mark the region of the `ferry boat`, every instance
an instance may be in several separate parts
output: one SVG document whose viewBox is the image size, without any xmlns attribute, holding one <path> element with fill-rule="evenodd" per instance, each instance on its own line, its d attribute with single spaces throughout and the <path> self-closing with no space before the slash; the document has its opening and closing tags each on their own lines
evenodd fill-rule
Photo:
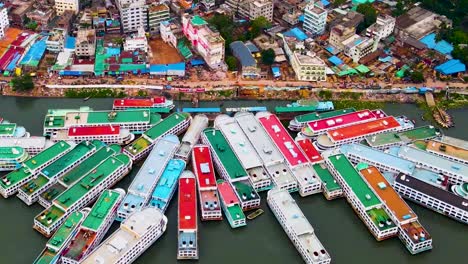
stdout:
<svg viewBox="0 0 468 264">
<path fill-rule="evenodd" d="M 130 172 L 132 165 L 132 161 L 127 155 L 120 153 L 107 159 L 96 167 L 89 173 L 74 184 L 52 201 L 52 205 L 44 210 L 34 218 L 34 223 L 33 228 L 45 236 L 48 237 L 62 224 L 65 218 L 73 212 L 82 208 L 94 200 L 106 189 L 112 186 Z"/>
<path fill-rule="evenodd" d="M 414 128 L 414 124 L 405 117 L 397 117 L 389 116 L 387 117 L 367 122 L 327 131 L 326 134 L 318 136 L 314 144 L 320 151 L 338 147 L 342 145 L 361 141 L 366 137 L 387 132 L 395 132 L 408 130 Z"/>
<path fill-rule="evenodd" d="M 331 262 L 331 257 L 324 247 L 316 235 L 314 229 L 298 206 L 296 202 L 287 191 L 274 188 L 268 192 L 267 199 L 267 203 L 277 219 L 305 262 L 309 264 L 326 264 Z"/>
<path fill-rule="evenodd" d="M 456 193 L 451 192 L 436 185 L 442 183 L 436 178 L 429 179 L 420 175 L 407 175 L 401 172 L 395 179 L 393 183 L 393 187 L 400 195 L 409 200 L 465 224 L 468 224 L 468 200 L 466 196 L 461 196 Z"/>
<path fill-rule="evenodd" d="M 197 208 L 196 185 L 195 175 L 190 171 L 184 171 L 179 180 L 178 210 L 178 250 L 177 259 L 198 259 L 198 245 Z"/>
<path fill-rule="evenodd" d="M 74 168 L 64 174 L 58 178 L 57 182 L 50 187 L 44 192 L 40 195 L 38 200 L 39 204 L 46 208 L 50 207 L 52 205 L 52 201 L 55 199 L 69 188 L 75 183 L 81 180 L 85 176 L 90 173 L 99 165 L 105 161 L 109 157 L 117 155 L 121 150 L 121 146 L 114 144 L 109 146 L 104 144 L 100 146 L 97 144 L 98 149 L 96 152 L 84 160 Z"/>
<path fill-rule="evenodd" d="M 113 103 L 113 109 L 116 110 L 134 109 L 143 108 L 147 109 L 152 108 L 166 108 L 170 110 L 174 108 L 174 104 L 173 101 L 168 99 L 163 96 L 155 96 L 150 98 L 133 98 L 115 99 Z"/>
<path fill-rule="evenodd" d="M 69 151 L 61 157 L 40 171 L 38 175 L 34 176 L 32 179 L 21 186 L 18 191 L 17 197 L 28 205 L 31 205 L 38 200 L 39 195 L 46 191 L 52 185 L 57 182 L 58 178 L 75 167 L 84 160 L 96 152 L 98 144 L 99 145 L 103 143 L 99 141 L 95 142 L 84 141 L 76 145 Z"/>
<path fill-rule="evenodd" d="M 58 141 L 62 140 L 67 141 L 72 141 L 78 143 L 82 141 L 99 140 L 104 142 L 108 144 L 116 144 L 125 145 L 129 143 L 134 140 L 135 136 L 134 134 L 130 133 L 130 130 L 121 128 L 119 125 L 103 125 L 101 126 L 91 126 L 71 127 L 66 130 L 60 130 L 53 133 L 50 138 L 53 141 Z"/>
<path fill-rule="evenodd" d="M 432 238 L 430 235 L 419 222 L 417 216 L 392 187 L 378 169 L 372 166 L 370 167 L 364 168 L 359 171 L 361 175 L 368 185 L 383 203 L 383 208 L 396 224 L 398 228 L 398 234 L 400 239 L 412 254 L 416 254 L 428 250 L 432 249 Z"/>
<path fill-rule="evenodd" d="M 264 191 L 271 188 L 271 179 L 264 167 L 262 161 L 247 137 L 244 133 L 235 119 L 226 115 L 218 115 L 214 121 L 214 126 L 221 131 L 234 153 L 241 163 L 243 167 L 247 172 L 254 187 L 257 192 Z"/>
<path fill-rule="evenodd" d="M 166 210 L 170 202 L 177 187 L 178 180 L 186 166 L 185 160 L 177 159 L 171 159 L 168 163 L 157 183 L 157 184 L 152 194 L 149 206 L 159 208 L 163 214 Z"/>
<path fill-rule="evenodd" d="M 320 101 L 310 100 L 298 100 L 297 102 L 290 104 L 286 106 L 279 106 L 275 107 L 275 113 L 277 114 L 290 113 L 296 113 L 315 112 L 313 111 L 321 112 L 334 110 L 334 107 L 333 102 L 329 101 L 319 102 Z"/>
<path fill-rule="evenodd" d="M 322 119 L 336 117 L 347 114 L 352 113 L 356 111 L 354 108 L 346 108 L 344 109 L 337 110 L 333 111 L 327 112 L 318 113 L 320 112 L 309 113 L 297 116 L 292 119 L 289 124 L 288 129 L 292 131 L 299 131 L 309 123 L 312 122 Z"/>
<path fill-rule="evenodd" d="M 180 158 L 187 162 L 190 157 L 191 152 L 194 145 L 200 140 L 200 136 L 202 132 L 208 125 L 209 120 L 207 116 L 203 114 L 197 114 L 193 119 L 189 127 L 181 140 L 181 144 L 178 150 L 175 155 L 176 158 Z"/>
<path fill-rule="evenodd" d="M 37 155 L 40 152 L 54 144 L 53 143 L 53 142 L 46 139 L 45 137 L 31 136 L 32 137 L 14 138 L 0 138 L 0 147 L 18 147 L 22 148 L 31 156 Z"/>
<path fill-rule="evenodd" d="M 288 163 L 293 175 L 298 183 L 299 193 L 302 197 L 320 192 L 321 192 L 321 182 L 312 168 L 311 164 L 284 127 L 276 115 L 267 112 L 257 113 L 256 117 L 259 121 L 271 139 L 276 145 L 285 158 Z"/>
<path fill-rule="evenodd" d="M 419 140 L 426 140 L 440 136 L 440 130 L 430 125 L 428 126 L 419 127 L 402 132 L 389 132 L 366 137 L 365 140 L 367 144 L 373 148 L 385 150 L 393 146 L 406 145 Z"/>
<path fill-rule="evenodd" d="M 249 175 L 235 154 L 220 130 L 212 128 L 206 128 L 202 134 L 202 142 L 210 147 L 212 154 L 215 166 L 220 176 L 230 183 L 234 189 L 244 211 L 260 207 L 260 197 L 251 183 Z"/>
<path fill-rule="evenodd" d="M 89 254 L 101 241 L 113 223 L 117 209 L 125 194 L 124 189 L 116 189 L 112 190 L 105 190 L 98 199 L 91 209 L 91 210 L 68 245 L 62 252 L 61 262 L 65 264 L 77 264 Z"/>
<path fill-rule="evenodd" d="M 17 126 L 17 124 L 4 121 L 5 122 L 0 123 L 0 138 L 21 138 L 26 137 L 24 138 L 30 137 L 30 133 L 26 131 L 26 129 L 25 128 L 21 126 Z"/>
<path fill-rule="evenodd" d="M 152 149 L 154 144 L 160 139 L 167 135 L 178 135 L 187 129 L 190 124 L 191 120 L 191 116 L 186 113 L 173 113 L 156 125 L 155 125 L 143 133 L 142 136 L 134 141 L 129 145 L 124 148 L 124 152 L 132 158 L 132 160 L 138 160 L 144 157 Z"/>
<path fill-rule="evenodd" d="M 230 114 L 234 113 L 243 112 L 249 112 L 254 113 L 258 112 L 267 111 L 267 107 L 263 106 L 253 106 L 251 107 L 237 107 L 229 108 L 229 107 L 225 109 L 226 113 Z"/>
<path fill-rule="evenodd" d="M 122 129 L 128 129 L 131 133 L 140 134 L 144 131 L 161 122 L 161 118 L 160 114 L 151 112 L 149 109 L 130 109 L 128 110 L 94 111 L 90 110 L 79 111 L 67 110 L 49 110 L 44 119 L 44 136 L 52 136 L 56 132 L 62 130 L 68 131 L 67 130 L 72 127 L 105 126 L 113 125 L 114 126 L 118 126 Z"/>
<path fill-rule="evenodd" d="M 69 243 L 70 239 L 74 236 L 82 222 L 88 214 L 90 210 L 89 208 L 85 208 L 80 211 L 77 211 L 69 215 L 62 225 L 58 228 L 54 235 L 50 238 L 46 244 L 46 247 L 36 259 L 32 264 L 52 264 L 59 263 L 60 256 L 65 246 Z"/>
<path fill-rule="evenodd" d="M 179 146 L 179 141 L 176 135 L 168 135 L 157 142 L 128 188 L 127 194 L 118 210 L 116 221 L 121 221 L 127 218 L 133 211 L 139 211 L 146 206 L 152 197 L 153 191 L 166 166 Z"/>
<path fill-rule="evenodd" d="M 330 171 L 342 188 L 344 195 L 349 203 L 376 239 L 379 241 L 395 236 L 398 230 L 395 224 L 388 215 L 383 208 L 383 204 L 368 186 L 344 154 L 337 154 L 324 158 Z"/>
<path fill-rule="evenodd" d="M 73 148 L 73 144 L 62 141 L 58 142 L 34 156 L 23 162 L 22 166 L 20 168 L 9 173 L 0 178 L 0 193 L 5 199 L 14 194 L 15 194 L 20 187 L 21 186 L 39 174 L 41 170 L 50 164 L 64 155 Z"/>
<path fill-rule="evenodd" d="M 120 228 L 116 231 L 96 248 L 93 252 L 80 262 L 84 264 L 109 263 L 129 264 L 133 262 L 147 249 L 165 232 L 167 224 L 167 218 L 162 214 L 160 210 L 153 208 L 144 208 L 143 210 L 135 212 L 122 222 Z"/>
<path fill-rule="evenodd" d="M 450 137 L 444 135 L 443 137 L 431 140 L 427 142 L 426 147 L 426 151 L 453 161 L 458 162 L 465 164 L 468 164 L 468 142 L 463 140 Z"/>
<path fill-rule="evenodd" d="M 218 195 L 216 180 L 212 159 L 209 147 L 206 145 L 194 145 L 192 152 L 192 167 L 197 181 L 201 215 L 201 220 L 207 221 L 208 220 L 222 220 L 221 206 Z"/>
<path fill-rule="evenodd" d="M 313 165 L 314 170 L 321 180 L 323 193 L 325 197 L 327 200 L 331 200 L 342 197 L 343 195 L 343 191 L 341 187 L 334 178 L 328 169 L 325 163 L 324 162 L 320 162 Z"/>
<path fill-rule="evenodd" d="M 241 207 L 241 205 L 237 196 L 232 187 L 229 183 L 222 179 L 218 179 L 217 184 L 220 197 L 221 205 L 224 213 L 231 227 L 232 228 L 236 228 L 241 227 L 246 225 L 246 218 Z"/>
<path fill-rule="evenodd" d="M 272 181 L 277 188 L 288 190 L 290 192 L 294 192 L 298 190 L 298 184 L 283 156 L 262 126 L 252 113 L 245 113 L 237 113 L 234 117 L 236 121 L 254 148 L 261 159 L 266 170 L 271 177 Z"/>
<path fill-rule="evenodd" d="M 22 148 L 20 147 L 14 146 L 12 147 L 0 147 L 0 171 L 11 171 L 20 168 L 22 163 L 28 159 L 29 158 L 29 154 Z"/>
</svg>

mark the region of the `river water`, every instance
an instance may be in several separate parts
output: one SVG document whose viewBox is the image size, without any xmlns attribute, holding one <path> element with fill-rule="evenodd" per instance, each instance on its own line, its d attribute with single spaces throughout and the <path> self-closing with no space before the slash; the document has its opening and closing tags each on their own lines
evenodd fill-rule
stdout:
<svg viewBox="0 0 468 264">
<path fill-rule="evenodd" d="M 294 194 L 296 201 L 314 228 L 319 238 L 332 257 L 332 263 L 376 263 L 380 264 L 393 263 L 422 263 L 427 264 L 450 263 L 466 263 L 466 251 L 468 247 L 468 227 L 464 225 L 413 203 L 409 203 L 433 238 L 433 250 L 412 257 L 398 238 L 377 242 L 344 199 L 328 201 L 320 194 L 304 198 Z M 267 263 L 271 264 L 290 263 L 303 263 L 300 256 L 267 206 L 265 200 L 266 193 L 262 193 L 262 207 L 266 212 L 253 221 L 249 221 L 247 226 L 239 229 L 232 230 L 226 221 L 204 222 L 199 224 L 199 263 L 210 264 Z M 7 199 L 0 198 L 0 244 L 2 248 L 0 255 L 0 264 L 31 263 L 45 246 L 46 239 L 32 229 L 33 219 L 43 208 L 37 204 L 29 207 L 15 197 Z M 91 99 L 87 102 L 77 99 L 41 99 L 6 97 L 0 97 L 0 116 L 23 126 L 34 135 L 42 135 L 43 116 L 49 108 L 74 108 L 86 104 L 96 109 L 111 109 L 112 99 Z M 134 263 L 176 263 L 177 237 L 177 204 L 174 199 L 167 212 L 169 223 L 165 234 L 148 250 Z M 421 112 L 415 105 L 387 104 L 384 109 L 388 114 L 395 115 L 403 114 L 416 121 L 418 126 L 423 124 L 420 118 Z M 454 117 L 457 127 L 444 132 L 448 135 L 468 140 L 468 123 L 463 122 L 468 111 L 464 109 L 450 112 Z M 274 101 L 264 102 L 250 101 L 224 102 L 224 107 L 241 106 L 266 105 L 270 108 L 276 105 L 284 105 L 284 102 Z M 116 186 L 126 188 L 139 168 L 134 167 L 132 172 Z M 199 107 L 208 107 L 219 106 L 219 102 L 202 102 Z M 190 103 L 181 103 L 180 107 L 190 105 Z M 111 230 L 115 230 L 118 226 L 115 222 Z"/>
</svg>

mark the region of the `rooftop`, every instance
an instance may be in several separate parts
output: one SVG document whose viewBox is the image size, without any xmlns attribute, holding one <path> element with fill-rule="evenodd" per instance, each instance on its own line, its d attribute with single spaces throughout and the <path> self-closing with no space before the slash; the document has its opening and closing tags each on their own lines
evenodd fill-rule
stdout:
<svg viewBox="0 0 468 264">
<path fill-rule="evenodd" d="M 211 128 L 206 128 L 203 132 L 209 142 L 211 146 L 212 151 L 214 151 L 231 180 L 235 180 L 240 178 L 249 177 L 246 171 L 236 156 L 223 135 L 220 130 L 215 129 Z"/>
<path fill-rule="evenodd" d="M 0 138 L 0 147 L 10 147 L 14 146 L 21 147 L 25 149 L 32 148 L 44 148 L 46 145 L 46 139 L 45 137 L 33 136 L 34 137 L 30 137 L 24 138 L 26 137 L 20 138 Z"/>
<path fill-rule="evenodd" d="M 10 147 L 0 147 L 0 160 L 15 160 L 24 155 L 25 154 L 25 150 L 21 147 L 14 146 Z"/>
<path fill-rule="evenodd" d="M 149 147 L 151 146 L 152 142 L 149 141 L 145 136 L 141 136 L 130 144 L 125 147 L 125 149 L 134 155 L 135 155 L 145 150 Z"/>
<path fill-rule="evenodd" d="M 400 123 L 392 116 L 387 117 L 383 118 L 363 123 L 352 125 L 345 127 L 327 131 L 327 133 L 329 138 L 335 142 L 354 138 L 371 134 L 385 131 L 396 128 L 401 127 Z"/>
<path fill-rule="evenodd" d="M 435 137 L 440 134 L 438 129 L 432 126 L 423 126 L 403 132 L 397 133 L 393 132 L 389 132 L 366 137 L 366 141 L 370 146 L 375 147 L 401 142 L 404 143 L 408 143 L 412 142 L 416 140 L 422 140 Z"/>
<path fill-rule="evenodd" d="M 82 224 L 81 226 L 91 230 L 98 231 L 106 218 L 114 207 L 119 203 L 124 193 L 122 190 L 105 190 L 100 196 L 94 204 L 90 212 Z"/>
<path fill-rule="evenodd" d="M 54 199 L 55 199 L 67 189 L 67 187 L 65 187 L 59 183 L 55 183 L 39 196 L 44 200 L 47 201 L 48 204 L 51 204 Z"/>
<path fill-rule="evenodd" d="M 92 126 L 74 127 L 70 127 L 68 130 L 68 136 L 85 136 L 106 135 L 119 135 L 120 133 L 120 126 L 116 125 L 108 125 L 104 126 Z"/>
<path fill-rule="evenodd" d="M 360 171 L 361 174 L 374 192 L 386 205 L 389 210 L 393 214 L 393 218 L 398 220 L 399 223 L 413 221 L 417 219 L 416 214 L 412 210 L 400 196 L 392 187 L 379 170 L 374 167 L 369 167 Z"/>
<path fill-rule="evenodd" d="M 442 155 L 446 155 L 463 160 L 468 163 L 468 150 L 464 148 L 459 145 L 448 145 L 448 144 L 433 140 L 431 140 L 427 143 L 426 150 L 429 151 L 437 153 L 438 153 Z"/>
<path fill-rule="evenodd" d="M 350 188 L 354 194 L 360 201 L 366 209 L 375 207 L 381 204 L 380 200 L 377 197 L 368 186 L 346 157 L 342 154 L 332 156 L 328 157 L 329 160 L 340 175 Z"/>
<path fill-rule="evenodd" d="M 327 168 L 324 163 L 313 164 L 313 168 L 321 180 L 326 189 L 330 192 L 332 191 L 341 189 L 340 185 L 338 184 Z"/>
<path fill-rule="evenodd" d="M 24 162 L 24 166 L 28 168 L 32 171 L 44 166 L 44 164 L 70 150 L 72 147 L 69 143 L 62 141 L 56 143 L 50 147 L 42 151 L 35 156 L 31 158 Z"/>
<path fill-rule="evenodd" d="M 308 159 L 311 163 L 316 163 L 322 161 L 323 159 L 321 155 L 316 148 L 312 143 L 313 142 L 309 139 L 301 139 L 296 142 L 301 150 L 302 150 Z"/>
<path fill-rule="evenodd" d="M 323 112 L 321 113 L 317 112 L 300 115 L 295 117 L 295 120 L 300 123 L 303 123 L 315 121 L 320 119 L 336 117 L 337 116 L 343 115 L 357 111 L 353 108 L 347 108 L 345 109 L 338 110 L 327 112 Z"/>
<path fill-rule="evenodd" d="M 460 148 L 465 149 L 463 150 L 468 150 L 468 141 L 462 140 L 460 139 L 447 136 L 443 136 L 438 140 L 441 142 L 448 145 L 457 146 Z"/>
<path fill-rule="evenodd" d="M 194 173 L 196 174 L 196 178 L 198 182 L 198 186 L 200 189 L 209 188 L 216 188 L 216 179 L 211 154 L 208 146 L 204 145 L 196 145 L 192 151 L 192 156 L 194 167 Z"/>
<path fill-rule="evenodd" d="M 381 231 L 387 230 L 387 229 L 395 227 L 395 225 L 383 208 L 373 208 L 371 209 L 366 211 L 367 215 L 369 216 L 376 227 Z"/>
<path fill-rule="evenodd" d="M 294 166 L 308 162 L 308 161 L 304 154 L 300 150 L 292 138 L 282 124 L 276 115 L 269 114 L 268 116 L 259 117 L 258 119 L 270 137 L 279 149 L 286 159 L 291 166 Z"/>
<path fill-rule="evenodd" d="M 231 185 L 227 182 L 221 179 L 220 179 L 218 180 L 217 181 L 218 191 L 223 203 L 224 203 L 226 207 L 228 207 L 236 204 L 239 205 L 239 201 Z"/>
<path fill-rule="evenodd" d="M 401 228 L 408 236 L 413 242 L 413 243 L 417 243 L 425 241 L 431 239 L 431 236 L 419 222 L 420 221 L 413 221 L 415 222 L 408 223 L 401 226 Z"/>
<path fill-rule="evenodd" d="M 0 126 L 0 137 L 10 137 L 14 136 L 16 129 L 17 125 L 13 123 L 1 123 Z"/>
<path fill-rule="evenodd" d="M 167 218 L 157 209 L 151 208 L 146 208 L 141 211 L 139 211 L 129 216 L 121 225 L 119 229 L 103 242 L 89 255 L 83 260 L 83 264 L 92 264 L 99 263 L 99 261 L 103 261 L 106 263 L 116 263 L 119 258 L 133 248 L 139 243 L 141 243 L 141 238 L 150 230 L 154 230 L 153 226 L 157 226 L 164 222 L 162 230 L 165 230 L 165 226 L 167 222 Z"/>
<path fill-rule="evenodd" d="M 197 198 L 195 177 L 191 171 L 185 171 L 179 180 L 179 188 L 178 211 L 178 224 L 179 230 L 184 229 L 197 229 Z"/>
<path fill-rule="evenodd" d="M 73 232 L 79 225 L 82 221 L 85 216 L 85 214 L 81 211 L 76 211 L 69 215 L 62 225 L 60 226 L 54 234 L 49 240 L 46 245 L 47 247 L 51 247 L 57 249 L 61 248 L 67 240 L 73 233 Z"/>
<path fill-rule="evenodd" d="M 186 113 L 173 113 L 151 128 L 144 133 L 145 135 L 154 140 L 158 139 L 161 136 L 168 131 L 184 121 L 185 121 L 190 118 L 190 115 Z"/>
<path fill-rule="evenodd" d="M 177 186 L 177 181 L 185 168 L 186 162 L 180 159 L 171 159 L 168 163 L 164 171 L 160 177 L 154 190 L 152 194 L 152 200 L 151 202 L 156 204 L 158 209 L 163 209 L 167 208 L 167 204 L 170 202 L 171 195 Z"/>
<path fill-rule="evenodd" d="M 236 57 L 239 61 L 242 66 L 245 67 L 256 67 L 257 63 L 252 54 L 245 44 L 243 42 L 239 41 L 235 41 L 230 44 L 230 48 L 232 52 Z"/>
<path fill-rule="evenodd" d="M 353 124 L 365 122 L 368 120 L 374 120 L 378 117 L 368 110 L 360 110 L 362 111 L 353 112 L 335 117 L 326 118 L 317 120 L 309 123 L 308 125 L 311 130 L 316 133 L 320 131 L 334 129 L 332 128 L 339 127 L 348 126 Z"/>
<path fill-rule="evenodd" d="M 154 96 L 156 97 L 148 98 L 133 98 L 115 99 L 113 103 L 114 108 L 115 107 L 124 107 L 128 108 L 137 107 L 153 107 L 157 105 L 161 105 L 165 104 L 166 100 L 166 98 L 162 96 Z"/>
<path fill-rule="evenodd" d="M 240 199 L 241 205 L 244 201 L 245 202 L 251 201 L 256 199 L 260 199 L 260 197 L 251 184 L 249 180 L 242 180 L 234 182 L 230 183 L 233 185 L 235 191 Z"/>
</svg>

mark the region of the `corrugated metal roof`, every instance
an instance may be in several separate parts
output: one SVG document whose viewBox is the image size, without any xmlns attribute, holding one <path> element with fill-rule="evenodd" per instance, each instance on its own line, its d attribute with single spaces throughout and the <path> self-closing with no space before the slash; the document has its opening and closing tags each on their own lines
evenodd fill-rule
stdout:
<svg viewBox="0 0 468 264">
<path fill-rule="evenodd" d="M 253 66 L 255 67 L 257 65 L 255 60 L 252 55 L 249 49 L 245 46 L 243 42 L 239 41 L 235 41 L 230 44 L 230 49 L 232 50 L 233 54 L 240 62 L 243 67 L 249 66 Z"/>
</svg>

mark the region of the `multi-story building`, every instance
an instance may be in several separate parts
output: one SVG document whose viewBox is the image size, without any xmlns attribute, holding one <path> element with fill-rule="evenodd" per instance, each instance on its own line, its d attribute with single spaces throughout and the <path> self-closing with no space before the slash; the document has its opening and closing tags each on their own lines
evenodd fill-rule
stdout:
<svg viewBox="0 0 468 264">
<path fill-rule="evenodd" d="M 129 51 L 140 50 L 146 52 L 148 52 L 148 42 L 146 37 L 145 32 L 143 27 L 140 27 L 137 34 L 133 35 L 133 34 L 125 39 L 125 41 L 123 47 L 125 51 Z"/>
<path fill-rule="evenodd" d="M 232 11 L 241 16 L 248 18 L 252 20 L 257 18 L 261 16 L 265 17 L 269 21 L 273 21 L 273 9 L 274 5 L 273 1 L 269 0 L 227 0 L 225 3 L 230 7 Z"/>
<path fill-rule="evenodd" d="M 148 6 L 148 29 L 151 34 L 159 32 L 161 22 L 169 20 L 170 17 L 169 8 L 166 4 L 162 3 L 154 3 Z"/>
<path fill-rule="evenodd" d="M 160 30 L 159 28 L 160 35 L 163 41 L 170 44 L 174 47 L 177 47 L 178 43 L 178 40 L 181 35 L 183 35 L 182 28 L 180 24 L 177 24 L 172 21 L 171 22 L 167 21 L 160 23 Z"/>
<path fill-rule="evenodd" d="M 54 12 L 53 9 L 36 9 L 33 11 L 31 11 L 26 14 L 27 17 L 32 21 L 38 22 L 37 23 L 38 25 L 46 27 L 50 21 L 54 16 Z"/>
<path fill-rule="evenodd" d="M 55 3 L 55 7 L 57 15 L 60 16 L 67 10 L 70 10 L 73 11 L 76 15 L 79 11 L 80 7 L 79 0 L 56 0 Z"/>
<path fill-rule="evenodd" d="M 304 22 L 303 27 L 306 32 L 312 35 L 319 35 L 323 33 L 325 29 L 327 17 L 327 11 L 323 8 L 319 6 L 313 1 L 312 1 L 305 7 L 304 12 Z"/>
<path fill-rule="evenodd" d="M 206 10 L 210 10 L 210 9 L 214 8 L 214 7 L 216 3 L 216 1 L 214 0 L 200 0 L 200 3 L 204 6 Z"/>
<path fill-rule="evenodd" d="M 148 10 L 145 0 L 117 0 L 116 3 L 119 10 L 123 29 L 124 33 L 133 32 L 137 31 L 142 26 L 146 28 L 148 21 Z"/>
<path fill-rule="evenodd" d="M 64 50 L 64 46 L 65 38 L 67 34 L 66 30 L 58 28 L 56 28 L 49 32 L 49 37 L 46 41 L 46 49 L 50 52 L 54 53 L 58 53 Z"/>
<path fill-rule="evenodd" d="M 207 65 L 211 68 L 226 68 L 224 61 L 225 51 L 225 40 L 221 36 L 219 32 L 215 31 L 209 27 L 207 22 L 198 16 L 192 16 L 188 14 L 184 14 L 182 17 L 182 22 L 183 30 L 184 34 L 191 43 L 193 47 L 204 59 Z"/>
<path fill-rule="evenodd" d="M 93 29 L 81 29 L 83 30 L 79 30 L 76 39 L 75 54 L 78 56 L 88 56 L 90 57 L 95 55 L 96 45 L 96 39 L 95 30 Z"/>
<path fill-rule="evenodd" d="M 326 81 L 326 64 L 318 57 L 311 51 L 306 50 L 303 42 L 299 42 L 294 39 L 296 38 L 286 37 L 283 36 L 283 46 L 286 54 L 293 69 L 296 74 L 296 79 L 303 81 Z"/>
<path fill-rule="evenodd" d="M 366 36 L 371 37 L 377 37 L 381 39 L 387 38 L 388 37 L 393 34 L 393 33 L 395 26 L 396 19 L 393 17 L 389 15 L 379 15 L 377 18 L 376 22 L 366 29 Z"/>
<path fill-rule="evenodd" d="M 353 27 L 346 27 L 342 25 L 337 25 L 331 29 L 329 39 L 329 44 L 335 48 L 336 49 L 340 51 L 344 50 L 344 47 L 343 42 L 351 37 L 355 35 L 356 29 Z"/>
<path fill-rule="evenodd" d="M 4 37 L 5 36 L 5 32 L 8 27 L 9 27 L 9 23 L 8 16 L 7 8 L 4 7 L 0 7 L 0 39 Z"/>
<path fill-rule="evenodd" d="M 230 48 L 232 52 L 233 55 L 237 58 L 240 63 L 241 67 L 241 74 L 243 78 L 258 78 L 260 75 L 260 70 L 257 66 L 257 63 L 252 54 L 245 44 L 243 42 L 239 41 L 235 41 L 230 44 Z"/>
<path fill-rule="evenodd" d="M 359 35 L 354 35 L 343 42 L 345 56 L 346 55 L 349 57 L 356 63 L 362 58 L 371 53 L 377 50 L 379 40 L 379 36 L 376 39 L 358 36 Z"/>
</svg>

